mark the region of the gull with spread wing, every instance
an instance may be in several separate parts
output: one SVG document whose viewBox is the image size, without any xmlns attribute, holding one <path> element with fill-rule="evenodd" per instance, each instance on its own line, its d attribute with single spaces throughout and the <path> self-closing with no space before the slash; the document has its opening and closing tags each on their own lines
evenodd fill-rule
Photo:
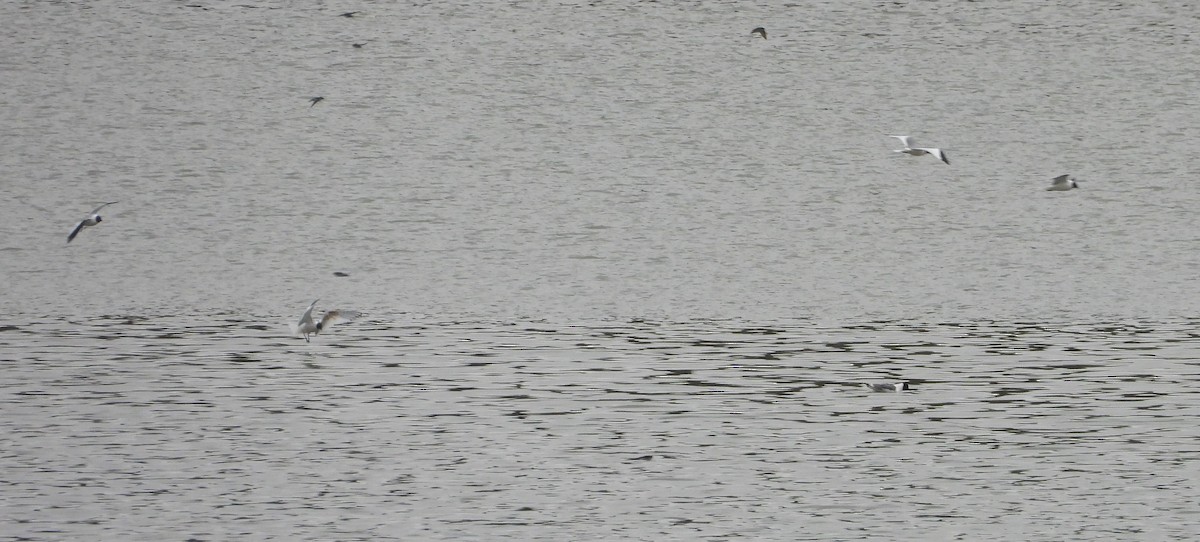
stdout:
<svg viewBox="0 0 1200 542">
<path fill-rule="evenodd" d="M 85 218 L 75 225 L 75 226 L 68 236 L 67 241 L 69 243 L 79 234 L 82 229 L 99 224 L 102 220 L 101 216 L 98 214 L 100 210 L 107 206 L 119 202 L 107 202 L 97 207 Z"/>
<path fill-rule="evenodd" d="M 319 299 L 312 302 L 302 316 L 297 324 L 293 326 L 293 335 L 302 335 L 308 343 L 310 340 L 310 334 L 314 335 L 319 333 L 335 323 L 340 322 L 351 322 L 361 316 L 361 312 L 345 310 L 333 310 L 326 313 L 321 317 L 320 321 L 314 322 L 312 315 L 313 310 Z"/>
<path fill-rule="evenodd" d="M 1070 190 L 1074 188 L 1078 188 L 1078 185 L 1075 179 L 1066 174 L 1053 178 L 1051 186 L 1046 189 L 1049 191 L 1063 191 Z"/>
<path fill-rule="evenodd" d="M 950 164 L 947 156 L 940 148 L 919 147 L 915 147 L 912 138 L 906 135 L 892 135 L 888 137 L 898 138 L 905 147 L 902 149 L 897 149 L 893 152 L 903 153 L 915 156 L 930 154 L 937 158 L 948 165 Z"/>
</svg>

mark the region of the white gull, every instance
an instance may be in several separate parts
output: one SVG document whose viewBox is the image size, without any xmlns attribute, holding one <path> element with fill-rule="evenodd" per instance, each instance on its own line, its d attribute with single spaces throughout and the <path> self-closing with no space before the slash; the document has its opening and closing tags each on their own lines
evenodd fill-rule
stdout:
<svg viewBox="0 0 1200 542">
<path fill-rule="evenodd" d="M 1079 187 L 1073 178 L 1066 174 L 1053 178 L 1051 186 L 1046 189 L 1049 191 L 1067 191 Z"/>
<path fill-rule="evenodd" d="M 83 228 L 97 225 L 102 219 L 98 212 L 106 206 L 119 202 L 107 202 L 97 207 L 85 218 L 78 223 L 77 223 L 68 236 L 67 241 L 69 243 L 78 235 Z"/>
<path fill-rule="evenodd" d="M 333 310 L 324 314 L 320 321 L 316 322 L 312 319 L 312 311 L 319 299 L 312 302 L 302 316 L 297 324 L 293 325 L 293 335 L 302 335 L 307 342 L 310 341 L 309 334 L 318 334 L 333 324 L 339 322 L 350 322 L 361 316 L 361 312 L 344 310 Z"/>
<path fill-rule="evenodd" d="M 896 149 L 895 152 L 908 154 L 914 156 L 921 156 L 929 153 L 948 165 L 950 164 L 947 156 L 941 149 L 928 147 L 915 147 L 912 138 L 906 135 L 892 135 L 888 137 L 898 138 L 905 147 L 902 149 Z"/>
</svg>

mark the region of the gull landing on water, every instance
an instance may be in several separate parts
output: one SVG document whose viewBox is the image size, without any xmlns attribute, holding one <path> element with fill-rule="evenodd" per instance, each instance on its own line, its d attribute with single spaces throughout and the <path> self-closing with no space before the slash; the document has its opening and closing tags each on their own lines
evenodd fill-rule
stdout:
<svg viewBox="0 0 1200 542">
<path fill-rule="evenodd" d="M 119 202 L 107 202 L 97 207 L 84 219 L 78 223 L 76 225 L 70 233 L 66 241 L 70 243 L 80 232 L 83 228 L 96 225 L 102 221 L 102 217 L 98 214 L 100 210 L 107 206 Z"/>
<path fill-rule="evenodd" d="M 310 342 L 309 334 L 318 334 L 331 325 L 338 322 L 351 322 L 358 318 L 362 314 L 356 311 L 336 310 L 326 312 L 319 322 L 314 322 L 312 318 L 312 311 L 319 299 L 312 302 L 302 316 L 299 321 L 293 328 L 293 335 L 302 335 L 307 342 Z"/>
<path fill-rule="evenodd" d="M 910 389 L 907 382 L 897 382 L 893 383 L 864 383 L 863 386 L 874 392 L 895 392 L 906 391 Z"/>
<path fill-rule="evenodd" d="M 1049 191 L 1064 191 L 1079 187 L 1074 179 L 1068 175 L 1064 174 L 1053 178 L 1051 186 L 1046 189 Z"/>
<path fill-rule="evenodd" d="M 904 135 L 892 135 L 888 137 L 898 138 L 905 147 L 902 149 L 897 149 L 893 152 L 903 153 L 915 156 L 930 154 L 934 156 L 949 166 L 950 163 L 946 155 L 941 149 L 935 148 L 930 148 L 914 147 L 912 137 Z"/>
</svg>

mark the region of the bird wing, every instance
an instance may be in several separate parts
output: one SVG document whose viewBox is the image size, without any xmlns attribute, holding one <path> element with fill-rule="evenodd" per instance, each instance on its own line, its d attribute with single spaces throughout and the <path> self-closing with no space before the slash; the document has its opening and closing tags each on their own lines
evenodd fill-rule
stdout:
<svg viewBox="0 0 1200 542">
<path fill-rule="evenodd" d="M 70 243 L 78 234 L 82 230 L 84 226 L 85 221 L 79 221 L 70 233 L 66 242 Z"/>
<path fill-rule="evenodd" d="M 314 307 L 319 300 L 319 298 L 311 303 L 300 319 L 298 323 L 297 327 L 303 327 L 305 323 L 312 324 L 312 319 L 311 315 Z"/>
<path fill-rule="evenodd" d="M 932 154 L 940 160 L 949 165 L 950 163 L 947 157 L 944 152 L 940 149 L 936 148 L 924 148 L 923 150 Z"/>
<path fill-rule="evenodd" d="M 888 137 L 898 138 L 905 148 L 912 148 L 912 140 L 910 136 L 904 135 L 891 135 Z"/>
<path fill-rule="evenodd" d="M 336 323 L 341 322 L 351 322 L 361 316 L 361 313 L 357 311 L 343 310 L 334 310 L 326 313 L 321 320 L 321 327 L 323 330 Z"/>
<path fill-rule="evenodd" d="M 1069 182 L 1069 174 L 1065 174 L 1052 178 L 1052 184 L 1065 184 Z"/>
<path fill-rule="evenodd" d="M 89 216 L 93 216 L 97 214 L 100 210 L 109 205 L 114 204 L 119 202 L 108 202 L 99 206 L 92 211 Z"/>
</svg>

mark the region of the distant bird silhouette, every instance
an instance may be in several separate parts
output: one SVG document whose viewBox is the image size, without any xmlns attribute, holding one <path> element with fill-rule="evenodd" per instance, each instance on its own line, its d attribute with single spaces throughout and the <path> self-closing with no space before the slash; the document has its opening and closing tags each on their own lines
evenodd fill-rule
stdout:
<svg viewBox="0 0 1200 542">
<path fill-rule="evenodd" d="M 312 312 L 314 307 L 319 300 L 313 301 L 304 313 L 299 321 L 293 328 L 293 335 L 303 335 L 306 342 L 310 341 L 309 334 L 318 334 L 323 330 L 340 321 L 350 322 L 358 318 L 362 314 L 356 311 L 334 310 L 326 313 L 319 322 L 315 322 L 312 318 Z"/>
<path fill-rule="evenodd" d="M 913 141 L 910 136 L 902 135 L 892 135 L 891 137 L 899 139 L 905 148 L 893 150 L 894 152 L 903 153 L 915 156 L 930 154 L 934 156 L 949 166 L 950 162 L 947 156 L 941 149 L 935 148 L 929 148 L 913 147 Z"/>
<path fill-rule="evenodd" d="M 349 12 L 345 12 L 340 14 L 339 16 L 343 17 L 350 18 L 354 17 L 357 14 L 362 12 L 359 11 L 353 11 Z"/>
<path fill-rule="evenodd" d="M 895 392 L 906 391 L 910 389 L 907 382 L 896 382 L 894 383 L 864 383 L 862 386 L 867 388 L 874 392 Z"/>
<path fill-rule="evenodd" d="M 69 243 L 79 234 L 82 229 L 99 224 L 102 220 L 101 216 L 98 214 L 100 210 L 107 206 L 119 202 L 107 202 L 97 207 L 85 218 L 75 225 L 75 226 L 68 236 L 67 241 Z"/>
<path fill-rule="evenodd" d="M 1064 174 L 1053 178 L 1051 186 L 1046 190 L 1051 191 L 1067 191 L 1079 187 L 1075 180 L 1068 175 Z"/>
<path fill-rule="evenodd" d="M 339 271 L 335 271 L 334 273 L 333 271 L 333 275 L 337 277 L 348 277 L 349 275 L 348 273 Z"/>
<path fill-rule="evenodd" d="M 324 97 L 318 96 L 310 99 L 311 104 L 310 108 L 314 107 L 316 104 L 324 100 Z"/>
<path fill-rule="evenodd" d="M 763 39 L 767 39 L 767 31 L 762 27 L 757 27 L 751 31 L 752 36 L 754 34 L 760 35 Z"/>
<path fill-rule="evenodd" d="M 367 43 L 365 42 L 361 43 L 352 43 L 352 47 L 358 49 L 360 49 Z"/>
</svg>

